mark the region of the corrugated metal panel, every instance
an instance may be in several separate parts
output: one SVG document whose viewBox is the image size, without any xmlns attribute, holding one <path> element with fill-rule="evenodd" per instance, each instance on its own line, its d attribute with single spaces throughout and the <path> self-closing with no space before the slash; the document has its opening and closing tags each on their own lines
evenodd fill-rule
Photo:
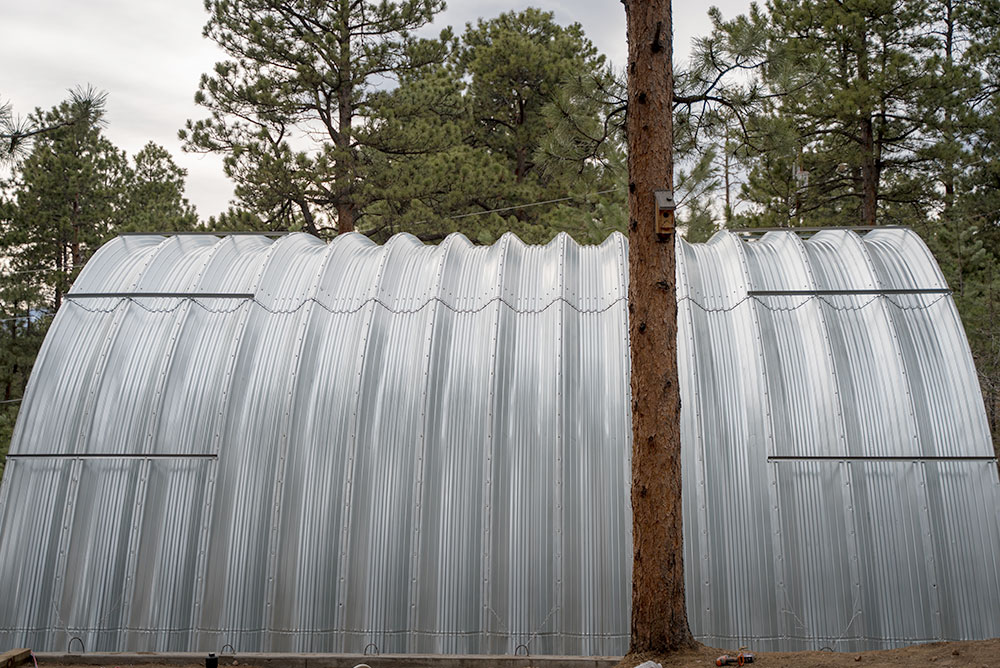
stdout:
<svg viewBox="0 0 1000 668">
<path fill-rule="evenodd" d="M 908 229 L 875 230 L 863 236 L 831 228 L 805 240 L 791 233 L 771 233 L 748 243 L 722 233 L 700 247 L 681 244 L 679 253 L 680 341 L 688 607 L 693 631 L 707 644 L 752 646 L 762 651 L 829 647 L 839 651 L 884 648 L 920 641 L 1000 636 L 1000 589 L 1000 495 L 981 396 L 965 336 L 949 294 L 878 294 L 880 290 L 944 289 L 944 279 L 924 244 Z M 814 294 L 752 295 L 755 291 L 802 291 Z"/>
<path fill-rule="evenodd" d="M 0 502 L 0 641 L 59 651 L 78 636 L 89 650 L 162 650 L 317 651 L 456 652 L 618 654 L 627 648 L 630 555 L 627 246 L 621 235 L 584 248 L 562 234 L 545 247 L 527 247 L 510 234 L 491 247 L 475 247 L 458 234 L 433 247 L 400 235 L 382 247 L 350 234 L 328 245 L 304 234 L 274 239 L 250 236 L 124 237 L 107 244 L 84 269 L 71 294 L 134 292 L 235 295 L 224 297 L 70 298 L 52 325 L 21 410 Z M 943 280 L 922 242 L 907 230 L 877 230 L 865 236 L 830 229 L 803 241 L 789 232 L 747 243 L 723 232 L 703 246 L 678 242 L 679 329 L 688 603 L 692 628 L 705 642 L 765 649 L 886 647 L 916 640 L 1000 636 L 998 485 L 972 362 L 952 301 L 946 294 L 751 296 L 753 290 L 830 290 L 943 287 Z"/>
</svg>

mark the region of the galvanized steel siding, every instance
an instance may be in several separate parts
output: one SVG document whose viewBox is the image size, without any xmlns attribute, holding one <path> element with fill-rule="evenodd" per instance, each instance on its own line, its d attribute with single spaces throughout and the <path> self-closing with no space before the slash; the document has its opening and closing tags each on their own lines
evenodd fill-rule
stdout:
<svg viewBox="0 0 1000 668">
<path fill-rule="evenodd" d="M 793 233 L 770 233 L 749 244 L 722 233 L 705 245 L 679 246 L 680 327 L 685 497 L 685 552 L 691 625 L 702 641 L 720 646 L 747 645 L 763 650 L 829 647 L 838 650 L 874 649 L 937 639 L 983 638 L 1000 635 L 1000 514 L 1000 490 L 982 400 L 964 333 L 951 297 L 943 294 L 867 294 L 747 295 L 758 290 L 840 291 L 945 288 L 944 280 L 928 251 L 912 231 L 886 228 L 861 236 L 841 230 L 822 231 L 805 241 Z"/>
<path fill-rule="evenodd" d="M 0 502 L 0 641 L 58 651 L 75 635 L 91 650 L 164 650 L 361 651 L 372 642 L 383 652 L 512 652 L 523 643 L 531 653 L 620 654 L 627 648 L 630 553 L 626 241 L 616 234 L 597 247 L 580 247 L 563 234 L 545 247 L 528 247 L 509 235 L 491 247 L 476 247 L 457 234 L 436 247 L 399 235 L 383 247 L 351 234 L 328 245 L 304 234 L 274 240 L 250 236 L 123 237 L 106 245 L 84 269 L 44 343 L 19 419 Z M 858 234 L 830 230 L 804 241 L 789 232 L 746 243 L 724 232 L 705 245 L 677 245 L 687 578 L 691 627 L 705 642 L 767 649 L 884 647 L 917 640 L 1000 636 L 998 484 L 972 361 L 951 298 L 939 295 L 748 296 L 752 290 L 943 287 L 941 275 L 918 237 L 900 229 Z M 254 298 L 73 298 L 72 294 L 117 292 L 252 293 Z"/>
</svg>

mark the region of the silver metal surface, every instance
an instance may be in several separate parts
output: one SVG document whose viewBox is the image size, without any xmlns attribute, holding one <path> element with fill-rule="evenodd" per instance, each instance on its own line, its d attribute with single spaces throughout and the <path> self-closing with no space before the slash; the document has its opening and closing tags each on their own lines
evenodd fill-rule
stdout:
<svg viewBox="0 0 1000 668">
<path fill-rule="evenodd" d="M 305 234 L 281 236 L 127 236 L 108 243 L 86 266 L 59 312 L 38 358 L 19 417 L 0 497 L 0 643 L 62 652 L 74 636 L 97 651 L 204 651 L 361 652 L 373 642 L 380 652 L 441 653 L 621 654 L 627 647 L 630 565 L 627 243 L 616 233 L 600 246 L 580 247 L 563 234 L 544 247 L 526 246 L 510 234 L 491 247 L 476 247 L 458 234 L 433 247 L 401 234 L 382 247 L 352 233 L 328 245 Z M 702 246 L 678 242 L 679 327 L 688 609 L 693 630 L 706 643 L 763 650 L 804 648 L 867 649 L 941 638 L 1000 636 L 1000 492 L 981 398 L 964 334 L 949 294 L 898 292 L 947 288 L 925 245 L 906 229 L 820 231 L 805 241 L 786 231 L 747 241 L 723 232 Z M 819 294 L 751 295 L 749 291 L 794 291 Z"/>
</svg>

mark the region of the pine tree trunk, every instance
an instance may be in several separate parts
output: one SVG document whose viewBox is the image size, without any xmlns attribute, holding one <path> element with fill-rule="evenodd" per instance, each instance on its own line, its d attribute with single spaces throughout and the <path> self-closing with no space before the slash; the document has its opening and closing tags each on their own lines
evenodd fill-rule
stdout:
<svg viewBox="0 0 1000 668">
<path fill-rule="evenodd" d="M 731 170 L 730 161 L 730 144 L 729 127 L 727 122 L 725 129 L 725 140 L 723 145 L 724 161 L 724 183 L 725 201 L 724 218 L 725 226 L 729 227 L 732 220 L 731 190 L 730 175 Z"/>
<path fill-rule="evenodd" d="M 13 379 L 16 375 L 17 371 L 17 364 L 15 363 L 5 382 L 3 401 L 10 401 L 12 398 L 12 385 Z M 12 347 L 16 349 L 18 343 L 17 338 L 17 319 L 10 319 L 10 336 Z M 16 302 L 12 311 L 15 315 L 18 313 L 17 304 Z"/>
<path fill-rule="evenodd" d="M 862 192 L 862 225 L 876 226 L 877 214 L 878 188 L 879 172 L 877 160 L 873 118 L 870 111 L 863 109 L 860 124 L 860 139 L 862 155 L 861 168 Z M 867 31 L 862 20 L 858 36 L 858 79 L 867 83 L 870 79 L 868 60 L 868 41 Z"/>
<path fill-rule="evenodd" d="M 694 644 L 687 621 L 684 591 L 679 408 L 676 347 L 676 312 L 674 235 L 657 235 L 654 190 L 672 188 L 672 142 L 671 9 L 669 0 L 622 0 L 626 11 L 629 49 L 627 130 L 629 145 L 629 296 L 633 443 L 632 458 L 633 574 L 630 652 L 668 652 Z"/>
<path fill-rule="evenodd" d="M 946 0 L 944 4 L 945 14 L 945 73 L 948 78 L 954 75 L 955 21 L 953 2 Z M 944 176 L 944 185 L 945 193 L 943 218 L 948 219 L 954 202 L 955 188 L 955 177 L 956 167 L 953 159 L 948 158 Z M 954 112 L 955 108 L 949 99 L 949 103 L 945 104 L 944 137 L 947 146 L 950 150 L 955 144 L 954 129 L 955 125 Z"/>
<path fill-rule="evenodd" d="M 295 200 L 303 216 L 304 231 L 312 235 L 318 236 L 319 232 L 315 219 L 308 202 L 303 198 Z"/>
<path fill-rule="evenodd" d="M 75 193 L 72 205 L 72 234 L 71 255 L 72 267 L 69 268 L 70 272 L 75 269 L 82 263 L 79 236 L 80 225 L 79 216 L 79 194 Z"/>
<path fill-rule="evenodd" d="M 355 231 L 355 212 L 351 196 L 353 189 L 352 176 L 354 172 L 351 164 L 351 133 L 353 117 L 354 89 L 352 81 L 351 40 L 350 26 L 351 22 L 350 3 L 341 0 L 342 25 L 339 45 L 340 51 L 339 74 L 342 82 L 337 92 L 338 100 L 338 133 L 335 139 L 335 144 L 338 149 L 335 168 L 335 190 L 338 200 L 336 204 L 338 235 Z"/>
<path fill-rule="evenodd" d="M 57 310 L 61 307 L 62 297 L 62 285 L 66 269 L 66 249 L 65 234 L 61 233 L 60 238 L 59 249 L 56 258 L 56 264 L 57 270 L 54 289 L 54 309 Z"/>
<path fill-rule="evenodd" d="M 873 226 L 877 224 L 878 181 L 879 177 L 876 161 L 873 123 L 871 117 L 865 117 L 861 123 L 861 135 L 863 156 L 861 168 L 862 186 L 862 219 L 864 225 Z"/>
</svg>

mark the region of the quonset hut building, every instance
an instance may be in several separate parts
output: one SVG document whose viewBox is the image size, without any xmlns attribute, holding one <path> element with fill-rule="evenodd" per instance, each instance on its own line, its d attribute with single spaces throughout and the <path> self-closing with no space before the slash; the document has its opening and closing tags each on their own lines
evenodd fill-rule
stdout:
<svg viewBox="0 0 1000 668">
<path fill-rule="evenodd" d="M 296 233 L 276 239 L 259 236 L 125 236 L 108 243 L 88 262 L 51 327 L 23 402 L 0 495 L 0 644 L 61 651 L 76 637 L 88 650 L 217 651 L 227 644 L 240 651 L 389 652 L 500 653 L 619 655 L 627 648 L 630 583 L 630 440 L 626 238 L 615 234 L 600 246 L 580 247 L 563 234 L 544 247 L 528 247 L 511 235 L 482 248 L 455 234 L 437 247 L 400 235 L 381 247 L 356 234 L 327 243 Z M 1000 636 L 1000 486 L 974 367 L 956 310 L 933 258 L 917 236 L 904 228 L 865 233 L 828 229 L 805 239 L 787 231 L 748 241 L 723 232 L 701 246 L 678 241 L 679 357 L 681 371 L 685 548 L 689 618 L 695 635 L 708 644 L 769 650 L 809 648 L 872 649 L 933 640 Z"/>
</svg>

